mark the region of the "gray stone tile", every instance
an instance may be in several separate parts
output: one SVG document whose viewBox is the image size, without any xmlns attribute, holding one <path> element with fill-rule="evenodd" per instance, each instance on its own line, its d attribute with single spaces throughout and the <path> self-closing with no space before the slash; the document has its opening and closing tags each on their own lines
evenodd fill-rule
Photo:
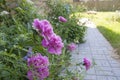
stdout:
<svg viewBox="0 0 120 80">
<path fill-rule="evenodd" d="M 83 79 L 86 80 L 96 80 L 96 76 L 94 75 L 88 75 Z"/>
<path fill-rule="evenodd" d="M 83 51 L 84 52 L 79 51 L 79 54 L 82 55 L 87 55 L 91 54 L 91 52 Z"/>
<path fill-rule="evenodd" d="M 116 68 L 120 68 L 120 63 L 116 64 L 115 62 L 115 64 L 111 64 L 110 63 L 111 67 Z"/>
<path fill-rule="evenodd" d="M 111 66 L 110 65 L 108 61 L 106 60 L 95 60 L 95 61 L 97 65 L 95 66 L 107 67 Z"/>
<path fill-rule="evenodd" d="M 113 71 L 111 67 L 95 67 L 95 70 L 100 71 Z"/>
<path fill-rule="evenodd" d="M 109 79 L 107 80 L 118 80 L 117 77 L 110 76 L 106 77 Z"/>
<path fill-rule="evenodd" d="M 103 50 L 91 50 L 92 53 L 90 54 L 95 55 L 103 55 L 104 54 Z"/>
<path fill-rule="evenodd" d="M 109 50 L 105 47 L 99 47 L 101 46 L 97 47 L 95 44 L 95 47 L 90 50 Z"/>
<path fill-rule="evenodd" d="M 96 71 L 96 75 L 105 76 L 114 76 L 114 73 L 111 71 Z"/>
<path fill-rule="evenodd" d="M 114 50 L 111 45 L 106 47 L 108 48 L 106 49 L 110 50 Z"/>
<path fill-rule="evenodd" d="M 87 71 L 87 74 L 92 75 L 92 74 L 96 75 L 96 73 L 94 68 L 95 67 L 91 68 Z"/>
<path fill-rule="evenodd" d="M 109 76 L 114 76 L 114 73 L 111 67 L 95 67 L 96 75 L 97 75 L 106 76 L 104 75 Z"/>
<path fill-rule="evenodd" d="M 120 68 L 112 68 L 114 73 L 116 74 L 114 75 L 120 77 Z"/>
<path fill-rule="evenodd" d="M 109 60 L 109 62 L 114 64 L 117 63 L 118 63 L 118 61 L 113 58 L 112 55 L 108 54 L 110 55 L 106 55 L 107 60 Z M 119 62 L 119 63 L 120 63 L 120 62 Z"/>
<path fill-rule="evenodd" d="M 97 79 L 95 80 L 107 80 L 107 76 L 97 76 Z"/>
<path fill-rule="evenodd" d="M 79 50 L 79 52 L 86 52 L 91 53 L 91 50 L 87 50 L 81 49 L 83 50 Z"/>
<path fill-rule="evenodd" d="M 109 54 L 113 53 L 113 51 L 109 50 L 104 50 L 104 54 L 108 55 Z"/>
<path fill-rule="evenodd" d="M 105 55 L 93 55 L 93 58 L 96 59 L 100 59 L 105 60 L 106 59 Z"/>
<path fill-rule="evenodd" d="M 120 80 L 120 77 L 117 77 L 117 80 Z"/>
<path fill-rule="evenodd" d="M 88 46 L 86 47 L 80 47 L 77 49 L 82 50 L 84 49 L 85 50 L 90 50 L 90 47 Z"/>
<path fill-rule="evenodd" d="M 86 55 L 80 55 L 80 58 L 86 58 L 84 57 L 91 59 L 92 59 L 92 55 L 88 54 Z"/>
</svg>

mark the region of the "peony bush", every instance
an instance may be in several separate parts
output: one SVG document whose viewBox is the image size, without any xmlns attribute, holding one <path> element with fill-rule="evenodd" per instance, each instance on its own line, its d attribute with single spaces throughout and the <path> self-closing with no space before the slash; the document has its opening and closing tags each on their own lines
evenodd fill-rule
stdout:
<svg viewBox="0 0 120 80">
<path fill-rule="evenodd" d="M 84 42 L 84 36 L 86 29 L 86 27 L 82 25 L 81 26 L 77 24 L 78 20 L 76 19 L 77 17 L 75 15 L 73 16 L 70 15 L 74 14 L 75 10 L 78 10 L 74 8 L 72 4 L 70 4 L 65 0 L 66 1 L 60 0 L 48 0 L 47 2 L 46 0 L 46 5 L 47 5 L 49 10 L 48 10 L 47 14 L 48 12 L 48 18 L 52 24 L 53 26 L 54 24 L 53 29 L 54 29 L 56 34 L 60 35 L 62 39 L 67 41 L 67 43 L 72 43 L 70 42 L 79 43 Z"/>
<path fill-rule="evenodd" d="M 30 4 L 25 0 L 19 0 L 15 3 L 18 5 L 13 8 L 9 8 L 9 7 L 5 1 L 6 0 L 2 0 L 0 6 L 3 10 L 0 11 L 0 14 L 3 14 L 4 9 L 8 13 L 6 14 L 5 12 L 5 15 L 0 15 L 0 43 L 0 80 L 61 80 L 63 79 L 68 80 L 72 79 L 73 75 L 77 75 L 76 74 L 70 75 L 70 72 L 66 69 L 70 66 L 70 62 L 71 52 L 73 51 L 77 48 L 75 43 L 73 43 L 77 40 L 75 40 L 74 36 L 73 39 L 71 38 L 69 34 L 70 34 L 73 34 L 71 30 L 72 27 L 68 27 L 75 24 L 71 24 L 70 20 L 71 19 L 66 16 L 69 16 L 67 11 L 64 15 L 61 16 L 60 13 L 55 19 L 56 21 L 50 19 L 52 16 L 46 19 L 46 18 L 40 15 L 38 15 L 35 9 L 34 4 Z M 83 61 L 79 62 L 79 66 L 85 67 L 84 71 L 88 70 L 91 66 L 91 62 L 88 59 L 84 58 Z M 67 73 L 66 77 L 60 75 L 64 69 Z M 15 12 L 14 14 L 10 12 Z M 69 33 L 68 35 L 68 33 L 65 32 L 69 32 Z M 82 74 L 83 73 L 79 74 L 82 75 Z M 72 39 L 71 41 L 70 38 Z"/>
</svg>

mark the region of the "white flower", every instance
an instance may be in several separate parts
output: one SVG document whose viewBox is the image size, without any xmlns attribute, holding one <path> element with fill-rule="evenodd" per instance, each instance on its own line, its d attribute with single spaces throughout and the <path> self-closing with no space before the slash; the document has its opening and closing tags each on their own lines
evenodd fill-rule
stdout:
<svg viewBox="0 0 120 80">
<path fill-rule="evenodd" d="M 35 4 L 30 0 L 26 0 L 28 3 L 33 4 Z"/>
<path fill-rule="evenodd" d="M 6 15 L 10 13 L 6 11 L 2 11 L 0 14 L 0 15 L 4 16 L 2 15 Z"/>
</svg>

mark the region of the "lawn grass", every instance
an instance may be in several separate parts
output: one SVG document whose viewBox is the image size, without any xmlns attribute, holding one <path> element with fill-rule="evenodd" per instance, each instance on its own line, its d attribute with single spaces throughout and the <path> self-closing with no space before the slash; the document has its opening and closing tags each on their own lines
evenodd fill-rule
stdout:
<svg viewBox="0 0 120 80">
<path fill-rule="evenodd" d="M 116 20 L 117 16 L 115 15 L 118 15 L 114 12 L 97 12 L 97 14 L 96 15 L 92 14 L 88 15 L 87 13 L 76 13 L 75 15 L 79 17 L 84 17 L 88 18 L 94 22 L 97 26 L 97 27 L 99 30 L 106 38 L 111 44 L 114 48 L 115 49 L 116 49 L 120 56 L 120 22 L 117 22 Z"/>
</svg>

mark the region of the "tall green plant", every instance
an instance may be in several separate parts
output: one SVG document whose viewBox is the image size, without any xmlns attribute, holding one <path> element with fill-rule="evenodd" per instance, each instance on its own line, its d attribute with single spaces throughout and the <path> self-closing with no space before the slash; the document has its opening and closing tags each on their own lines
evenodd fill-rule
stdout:
<svg viewBox="0 0 120 80">
<path fill-rule="evenodd" d="M 1 24 L 0 25 L 0 62 L 0 80 L 27 80 L 27 76 L 26 78 L 28 68 L 26 64 L 27 64 L 26 61 L 23 60 L 23 57 L 26 56 L 28 50 L 26 50 L 30 47 L 34 48 L 33 49 L 33 53 L 39 52 L 40 53 L 43 55 L 48 56 L 50 61 L 50 74 L 48 78 L 48 80 L 59 79 L 59 76 L 58 76 L 63 68 L 66 66 L 70 57 L 70 55 L 67 51 L 65 47 L 62 53 L 63 53 L 58 59 L 58 56 L 52 55 L 48 53 L 46 49 L 42 46 L 41 45 L 41 41 L 42 37 L 33 29 L 32 24 L 34 18 L 40 18 L 42 17 L 38 15 L 34 7 L 34 5 L 27 3 L 26 0 L 17 0 L 16 4 L 18 5 L 18 6 L 8 10 L 8 7 L 4 7 L 4 8 L 2 11 L 4 10 L 10 13 L 5 15 L 0 15 L 1 18 L 0 19 Z M 2 5 L 6 6 L 6 2 L 5 1 Z M 13 11 L 16 13 L 11 13 L 11 11 Z"/>
<path fill-rule="evenodd" d="M 70 8 L 71 10 L 70 6 L 71 7 L 68 3 L 67 5 L 63 0 L 48 0 L 46 3 L 50 11 L 48 13 L 48 18 L 52 19 L 53 21 L 58 22 L 58 16 L 64 16 L 65 18 L 69 18 L 70 13 L 71 15 L 71 11 Z"/>
<path fill-rule="evenodd" d="M 32 29 L 32 23 L 33 19 L 37 17 L 40 18 L 37 13 L 35 8 L 33 4 L 28 3 L 27 0 L 16 0 L 15 2 L 17 6 L 12 8 L 10 8 L 7 1 L 6 0 L 2 0 L 1 2 L 0 0 L 0 44 L 1 42 L 0 47 L 0 80 L 27 80 L 26 74 L 27 72 L 27 66 L 25 61 L 23 61 L 23 57 L 26 55 L 28 47 L 33 46 L 31 47 L 35 48 L 35 51 L 37 51 L 41 50 L 42 53 L 42 49 L 41 47 L 37 47 L 41 44 L 36 41 L 41 41 L 41 37 L 37 37 L 39 36 L 35 34 L 37 33 Z M 8 12 L 8 14 L 4 14 L 1 12 Z M 10 1 L 11 3 L 13 2 L 11 1 Z"/>
<path fill-rule="evenodd" d="M 54 28 L 55 32 L 61 36 L 64 41 L 65 39 L 68 43 L 73 42 L 77 43 L 82 42 L 83 42 L 83 40 L 86 28 L 84 26 L 80 26 L 77 24 L 77 20 L 75 16 L 70 17 L 72 13 L 73 14 L 75 12 L 76 12 L 75 8 L 71 6 L 74 6 L 70 4 L 66 2 L 66 3 L 62 0 L 49 0 L 51 1 L 47 1 L 47 4 L 50 10 L 48 13 L 48 19 L 50 19 L 50 20 L 54 26 Z M 59 22 L 58 17 L 61 16 L 62 16 L 68 20 L 66 21 L 68 22 L 64 23 Z"/>
<path fill-rule="evenodd" d="M 62 54 L 58 56 L 49 54 L 46 48 L 44 48 L 41 44 L 43 37 L 42 37 L 33 29 L 32 24 L 34 18 L 41 18 L 36 12 L 35 8 L 34 10 L 34 5 L 27 3 L 26 0 L 17 0 L 17 5 L 16 7 L 11 9 L 10 11 L 6 9 L 9 13 L 10 14 L 2 15 L 0 19 L 1 23 L 0 28 L 0 67 L 0 80 L 27 80 L 26 73 L 27 75 L 28 67 L 26 61 L 23 60 L 23 57 L 27 55 L 28 50 L 26 50 L 30 47 L 34 48 L 32 52 L 34 56 L 34 53 L 40 53 L 43 55 L 48 57 L 50 62 L 49 68 L 50 70 L 50 74 L 48 78 L 45 79 L 48 80 L 60 80 L 65 78 L 59 76 L 59 75 L 63 69 L 64 70 L 67 66 L 69 66 L 70 53 L 66 48 L 68 42 L 74 42 L 75 38 L 76 40 L 76 34 L 78 34 L 78 30 L 82 28 L 73 29 L 77 27 L 76 20 L 75 18 L 69 18 L 71 12 L 69 12 L 71 8 L 70 7 L 67 3 L 67 7 L 65 3 L 64 5 L 60 4 L 59 6 L 55 6 L 58 8 L 61 7 L 61 12 L 63 7 L 63 13 L 62 11 L 58 16 L 59 10 L 58 13 L 54 13 L 49 17 L 49 20 L 53 23 L 54 29 L 54 31 L 58 34 L 62 36 L 64 43 L 64 47 L 62 51 Z M 66 23 L 62 23 L 57 20 L 57 19 L 59 15 L 64 16 L 67 18 L 68 22 Z M 73 34 L 74 35 L 71 37 L 69 36 L 72 34 Z M 13 11 L 16 13 L 11 13 L 11 11 Z M 71 33 L 75 31 L 77 33 Z M 58 10 L 56 9 L 55 9 L 55 12 Z M 6 3 L 2 4 L 5 5 Z M 69 80 L 71 77 L 70 75 Z M 64 13 L 63 14 L 63 15 L 60 14 Z M 74 39 L 73 37 L 75 35 Z M 53 6 L 52 4 L 51 6 Z M 65 31 L 66 29 L 66 33 Z M 60 28 L 57 28 L 58 27 Z M 64 34 L 66 35 L 63 35 Z M 78 38 L 78 35 L 77 36 Z"/>
</svg>

